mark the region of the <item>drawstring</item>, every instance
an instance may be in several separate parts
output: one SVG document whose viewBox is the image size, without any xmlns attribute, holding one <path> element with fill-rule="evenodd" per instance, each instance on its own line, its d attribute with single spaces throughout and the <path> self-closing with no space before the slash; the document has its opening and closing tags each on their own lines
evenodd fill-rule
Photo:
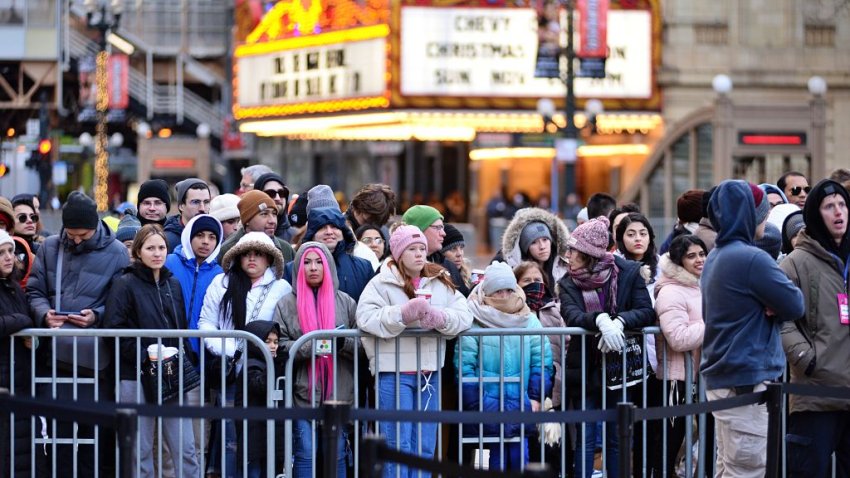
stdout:
<svg viewBox="0 0 850 478">
<path fill-rule="evenodd" d="M 432 376 L 432 372 L 420 372 L 425 381 L 425 382 L 420 391 L 421 393 L 428 392 L 428 397 L 425 404 L 424 408 L 421 410 L 427 410 L 434 393 L 435 388 L 430 382 Z"/>
</svg>

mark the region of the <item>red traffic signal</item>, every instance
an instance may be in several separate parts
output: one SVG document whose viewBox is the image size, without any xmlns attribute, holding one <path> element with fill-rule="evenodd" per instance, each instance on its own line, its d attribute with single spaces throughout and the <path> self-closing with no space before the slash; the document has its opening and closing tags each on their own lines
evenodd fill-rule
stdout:
<svg viewBox="0 0 850 478">
<path fill-rule="evenodd" d="M 43 139 L 39 141 L 38 148 L 39 153 L 43 155 L 47 155 L 51 152 L 52 146 L 52 142 L 48 139 Z"/>
</svg>

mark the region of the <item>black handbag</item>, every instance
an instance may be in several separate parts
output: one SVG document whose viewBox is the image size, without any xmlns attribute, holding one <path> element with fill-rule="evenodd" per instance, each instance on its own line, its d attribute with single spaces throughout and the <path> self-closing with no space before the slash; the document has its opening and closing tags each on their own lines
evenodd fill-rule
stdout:
<svg viewBox="0 0 850 478">
<path fill-rule="evenodd" d="M 622 389 L 624 385 L 623 368 L 623 361 L 626 361 L 625 387 L 629 387 L 643 381 L 644 376 L 643 359 L 642 337 L 638 335 L 627 335 L 625 339 L 625 346 L 623 352 L 609 352 L 605 354 L 606 376 L 606 387 L 610 390 L 617 390 Z"/>
<path fill-rule="evenodd" d="M 159 399 L 164 403 L 174 400 L 180 395 L 198 387 L 200 383 L 200 376 L 192 363 L 183 353 L 182 345 L 179 353 L 161 360 L 152 360 L 148 357 L 144 361 L 140 370 L 142 386 L 146 401 L 150 403 L 159 403 Z M 183 355 L 182 376 L 183 382 L 180 388 L 180 355 Z"/>
</svg>

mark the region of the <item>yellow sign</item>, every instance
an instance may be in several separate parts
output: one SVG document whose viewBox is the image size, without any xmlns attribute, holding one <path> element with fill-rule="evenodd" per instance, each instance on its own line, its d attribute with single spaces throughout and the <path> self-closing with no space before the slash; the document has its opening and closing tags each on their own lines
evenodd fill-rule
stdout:
<svg viewBox="0 0 850 478">
<path fill-rule="evenodd" d="M 390 11 L 389 0 L 369 0 L 364 2 L 355 0 L 281 0 L 263 18 L 259 25 L 247 37 L 246 44 L 254 44 L 323 33 L 357 27 L 389 23 Z"/>
</svg>

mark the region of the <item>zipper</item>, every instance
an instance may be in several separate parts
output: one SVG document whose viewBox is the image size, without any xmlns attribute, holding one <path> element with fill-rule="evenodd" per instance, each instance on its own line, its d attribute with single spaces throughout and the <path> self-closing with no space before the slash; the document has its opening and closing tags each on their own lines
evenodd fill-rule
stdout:
<svg viewBox="0 0 850 478">
<path fill-rule="evenodd" d="M 189 313 L 187 317 L 187 321 L 191 321 L 191 317 L 193 316 L 194 310 L 194 299 L 196 291 L 197 281 L 197 277 L 198 279 L 200 265 L 196 261 L 191 294 L 189 305 Z"/>
</svg>

